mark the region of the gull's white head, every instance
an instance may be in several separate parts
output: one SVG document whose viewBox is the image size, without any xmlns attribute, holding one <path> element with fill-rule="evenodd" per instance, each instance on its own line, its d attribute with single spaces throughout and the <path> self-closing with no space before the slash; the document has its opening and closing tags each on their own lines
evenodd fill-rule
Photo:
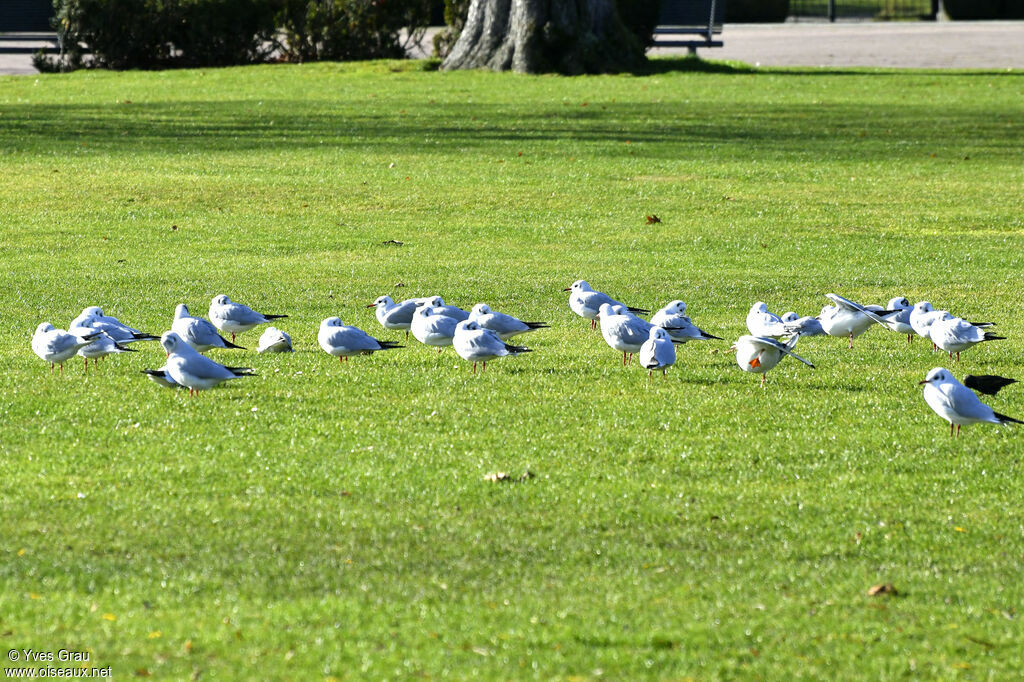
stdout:
<svg viewBox="0 0 1024 682">
<path fill-rule="evenodd" d="M 609 316 L 616 314 L 614 311 L 612 304 L 604 303 L 599 307 L 598 317 L 601 318 Z"/>
<path fill-rule="evenodd" d="M 368 308 L 373 307 L 377 307 L 393 305 L 394 301 L 392 300 L 390 296 L 385 295 L 379 297 L 371 304 L 367 306 Z"/>
<path fill-rule="evenodd" d="M 751 307 L 751 312 L 768 313 L 768 307 L 766 303 L 762 302 L 757 302 Z"/>
<path fill-rule="evenodd" d="M 887 310 L 901 310 L 912 307 L 908 299 L 904 297 L 893 297 L 888 303 L 886 307 Z"/>
<path fill-rule="evenodd" d="M 667 331 L 660 327 L 654 327 L 650 330 L 649 337 L 652 340 L 669 340 L 669 336 Z"/>
<path fill-rule="evenodd" d="M 456 326 L 456 332 L 461 331 L 471 331 L 480 330 L 481 328 L 477 322 L 472 320 L 465 320 L 459 322 Z"/>
<path fill-rule="evenodd" d="M 81 314 L 81 317 L 87 319 L 91 319 L 104 316 L 102 309 L 98 306 L 90 306 L 85 308 L 84 308 Z"/>
<path fill-rule="evenodd" d="M 489 314 L 492 312 L 488 305 L 484 303 L 479 303 L 474 305 L 471 311 L 472 315 L 477 316 Z"/>
<path fill-rule="evenodd" d="M 434 296 L 427 299 L 427 305 L 431 307 L 440 307 L 445 305 L 444 300 L 439 296 Z"/>
<path fill-rule="evenodd" d="M 687 308 L 686 303 L 681 300 L 673 300 L 665 306 L 665 311 L 670 314 L 683 315 Z"/>
<path fill-rule="evenodd" d="M 35 332 L 36 335 L 48 332 L 54 330 L 54 326 L 48 322 L 43 322 L 38 325 Z"/>
<path fill-rule="evenodd" d="M 176 333 L 172 331 L 168 331 L 163 334 L 161 338 L 161 344 L 168 356 L 177 352 L 188 346 L 183 339 Z"/>
<path fill-rule="evenodd" d="M 178 304 L 175 309 L 174 319 L 180 319 L 186 317 L 190 317 L 189 312 L 185 304 Z"/>
<path fill-rule="evenodd" d="M 611 307 L 612 313 L 616 315 L 627 315 L 629 312 L 627 307 L 623 304 L 612 304 Z"/>
<path fill-rule="evenodd" d="M 576 293 L 586 291 L 592 291 L 590 285 L 584 280 L 577 280 L 568 288 L 564 290 L 571 291 Z"/>
<path fill-rule="evenodd" d="M 952 375 L 946 370 L 940 367 L 936 367 L 931 370 L 923 381 L 919 382 L 919 385 L 928 384 L 936 385 L 942 383 L 950 381 L 953 379 Z"/>
<path fill-rule="evenodd" d="M 321 324 L 321 328 L 340 327 L 344 325 L 339 317 L 331 317 L 323 320 Z"/>
<path fill-rule="evenodd" d="M 221 294 L 214 297 L 211 302 L 211 305 L 221 306 L 222 305 L 228 305 L 231 301 L 225 294 Z"/>
<path fill-rule="evenodd" d="M 415 310 L 414 316 L 419 317 L 425 318 L 431 316 L 435 314 L 432 307 L 427 305 L 421 305 Z"/>
<path fill-rule="evenodd" d="M 933 305 L 926 301 L 920 301 L 913 306 L 914 313 L 921 314 L 927 312 L 931 312 L 933 309 Z"/>
<path fill-rule="evenodd" d="M 798 314 L 794 312 L 788 312 L 781 316 L 781 320 L 784 322 L 796 322 L 799 318 Z"/>
</svg>

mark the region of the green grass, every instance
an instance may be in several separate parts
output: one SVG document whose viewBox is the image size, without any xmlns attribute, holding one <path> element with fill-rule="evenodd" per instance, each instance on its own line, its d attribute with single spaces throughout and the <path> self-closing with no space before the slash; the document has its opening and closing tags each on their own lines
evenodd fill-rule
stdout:
<svg viewBox="0 0 1024 682">
<path fill-rule="evenodd" d="M 958 441 L 923 402 L 917 381 L 946 358 L 878 328 L 847 350 L 844 339 L 807 339 L 798 349 L 818 370 L 787 360 L 770 373 L 766 390 L 726 352 L 752 302 L 813 315 L 831 290 L 866 303 L 901 295 L 995 322 L 1007 340 L 968 351 L 953 372 L 1019 376 L 1024 343 L 1020 281 L 1024 255 L 1024 124 L 1020 73 L 690 69 L 687 62 L 662 62 L 652 75 L 572 78 L 418 71 L 415 64 L 315 65 L 151 73 L 102 73 L 0 78 L 0 286 L 5 293 L 0 318 L 0 511 L 0 649 L 83 650 L 121 679 L 145 672 L 166 679 L 446 679 L 1018 678 L 1024 673 L 1022 432 L 983 425 L 967 427 Z M 218 292 L 268 312 L 283 313 L 299 352 L 286 357 L 214 351 L 215 360 L 255 367 L 259 375 L 195 397 L 153 385 L 139 371 L 164 363 L 155 343 L 84 374 L 75 361 L 53 376 L 28 345 L 41 320 L 63 327 L 89 304 L 149 331 L 165 331 L 178 302 L 201 314 Z M 535 353 L 495 362 L 475 377 L 457 356 L 417 345 L 342 365 L 316 348 L 317 324 L 332 314 L 388 339 L 364 305 L 384 293 L 399 297 L 438 294 L 465 307 L 477 302 L 553 326 L 526 339 Z M 569 311 L 562 289 L 578 278 L 644 308 L 682 297 L 699 326 L 730 341 L 686 345 L 667 379 L 650 382 Z M 1001 413 L 1024 415 L 1019 386 L 988 400 Z M 486 482 L 488 472 L 536 473 L 517 485 Z M 896 597 L 868 597 L 870 585 L 894 583 Z"/>
</svg>

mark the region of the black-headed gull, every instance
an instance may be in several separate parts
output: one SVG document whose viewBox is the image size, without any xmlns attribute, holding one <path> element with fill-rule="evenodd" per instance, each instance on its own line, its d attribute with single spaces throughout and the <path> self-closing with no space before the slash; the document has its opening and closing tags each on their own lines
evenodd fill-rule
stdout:
<svg viewBox="0 0 1024 682">
<path fill-rule="evenodd" d="M 418 307 L 428 307 L 432 308 L 435 314 L 443 315 L 454 319 L 457 321 L 463 321 L 469 319 L 470 312 L 453 305 L 447 305 L 440 296 L 431 296 L 418 299 Z"/>
<path fill-rule="evenodd" d="M 548 328 L 548 324 L 537 322 L 525 322 L 504 313 L 492 311 L 486 303 L 478 303 L 472 307 L 469 319 L 474 321 L 483 329 L 488 329 L 495 332 L 501 340 L 506 340 L 514 336 L 539 329 Z"/>
<path fill-rule="evenodd" d="M 50 363 L 51 374 L 55 363 L 59 365 L 62 374 L 63 362 L 76 355 L 79 349 L 91 344 L 102 332 L 98 331 L 76 335 L 64 330 L 54 328 L 49 322 L 43 322 L 38 325 L 32 337 L 31 345 L 33 352 L 42 359 Z"/>
<path fill-rule="evenodd" d="M 418 307 L 411 323 L 410 331 L 415 338 L 426 345 L 435 346 L 440 354 L 443 347 L 452 345 L 452 340 L 454 336 L 456 327 L 459 321 L 449 316 L 436 313 L 434 307 L 423 305 Z"/>
<path fill-rule="evenodd" d="M 658 327 L 665 328 L 672 340 L 681 343 L 697 340 L 722 340 L 721 338 L 710 334 L 697 327 L 685 313 L 687 306 L 682 300 L 674 300 L 653 314 L 650 319 L 650 323 Z"/>
<path fill-rule="evenodd" d="M 531 352 L 529 348 L 507 344 L 495 331 L 482 328 L 475 320 L 465 320 L 457 323 L 453 337 L 452 344 L 456 353 L 465 360 L 473 362 L 473 373 L 476 373 L 477 362 L 483 362 L 482 372 L 486 370 L 487 361 L 494 358 Z"/>
<path fill-rule="evenodd" d="M 280 315 L 262 314 L 242 304 L 233 302 L 223 293 L 212 298 L 208 313 L 209 319 L 218 330 L 224 333 L 231 333 L 233 343 L 236 334 L 240 334 L 261 324 L 267 323 L 275 319 L 287 318 L 287 315 Z"/>
<path fill-rule="evenodd" d="M 655 327 L 651 323 L 625 311 L 621 308 L 622 304 L 614 304 L 604 303 L 600 305 L 598 317 L 602 336 L 610 347 L 623 353 L 623 366 L 627 365 L 631 360 L 633 354 L 639 352 L 641 347 L 649 338 L 651 329 Z"/>
<path fill-rule="evenodd" d="M 344 325 L 337 316 L 322 320 L 318 334 L 318 341 L 321 348 L 330 355 L 337 356 L 340 362 L 353 355 L 368 355 L 377 351 L 394 349 L 403 347 L 394 342 L 378 340 L 357 327 Z"/>
<path fill-rule="evenodd" d="M 1006 339 L 991 332 L 986 332 L 980 327 L 974 325 L 961 318 L 952 318 L 933 322 L 928 328 L 928 336 L 937 347 L 947 352 L 952 360 L 954 352 L 958 361 L 961 352 L 983 342 Z"/>
<path fill-rule="evenodd" d="M 578 280 L 569 287 L 563 290 L 570 292 L 569 299 L 569 308 L 578 315 L 590 320 L 592 329 L 597 326 L 597 320 L 602 304 L 617 305 L 623 305 L 606 294 L 593 290 L 585 280 Z M 647 313 L 651 311 L 645 309 L 626 306 L 628 311 L 634 313 Z"/>
<path fill-rule="evenodd" d="M 266 329 L 258 340 L 257 353 L 276 352 L 292 352 L 293 350 L 291 338 L 289 334 L 275 327 L 271 326 Z"/>
<path fill-rule="evenodd" d="M 955 379 L 949 371 L 939 366 L 931 370 L 919 385 L 924 385 L 923 396 L 926 402 L 935 413 L 950 423 L 950 436 L 954 435 L 954 424 L 956 428 L 956 435 L 958 438 L 961 425 L 976 423 L 993 423 L 997 424 L 1024 423 L 1016 419 L 996 412 L 990 407 L 982 402 L 972 391 Z"/>
<path fill-rule="evenodd" d="M 836 305 L 824 307 L 820 315 L 819 319 L 826 334 L 836 337 L 845 337 L 849 339 L 849 348 L 853 347 L 853 339 L 862 334 L 875 323 L 885 326 L 885 321 L 879 314 L 887 312 L 879 306 L 863 306 L 836 294 L 831 293 L 825 295 Z"/>
<path fill-rule="evenodd" d="M 964 385 L 971 389 L 986 395 L 995 395 L 1004 387 L 1017 382 L 1017 379 L 1003 377 L 996 375 L 968 375 L 964 377 Z"/>
<path fill-rule="evenodd" d="M 792 352 L 799 337 L 795 335 L 785 343 L 769 337 L 759 337 L 746 335 L 740 337 L 732 347 L 736 352 L 736 360 L 738 365 L 743 371 L 762 374 L 761 386 L 764 386 L 767 372 L 778 364 L 784 355 L 789 355 L 802 362 L 814 370 L 814 364 Z"/>
<path fill-rule="evenodd" d="M 84 358 L 85 372 L 88 368 L 88 361 L 90 358 L 94 360 L 94 366 L 98 366 L 98 360 L 108 355 L 129 352 L 137 352 L 136 350 L 120 343 L 116 341 L 105 332 L 101 332 L 99 336 L 94 338 L 90 344 L 83 347 L 78 350 L 77 354 Z M 84 336 L 81 332 L 89 328 L 79 327 L 68 331 L 80 336 Z"/>
<path fill-rule="evenodd" d="M 221 336 L 215 326 L 205 319 L 191 316 L 185 304 L 177 304 L 171 329 L 197 351 L 202 352 L 215 348 L 223 348 L 244 349 Z"/>
<path fill-rule="evenodd" d="M 666 330 L 660 327 L 651 327 L 648 340 L 643 343 L 639 351 L 639 364 L 649 370 L 649 379 L 654 370 L 661 370 L 665 377 L 667 368 L 673 365 L 676 360 L 675 345 Z"/>
<path fill-rule="evenodd" d="M 419 299 L 407 299 L 397 303 L 389 296 L 379 296 L 372 304 L 367 305 L 368 308 L 375 308 L 375 314 L 379 323 L 386 329 L 400 329 L 405 330 L 407 339 L 408 337 L 413 315 L 419 303 Z"/>
<path fill-rule="evenodd" d="M 105 315 L 99 306 L 91 306 L 83 309 L 81 314 L 73 320 L 69 326 L 69 331 L 75 328 L 96 330 L 104 332 L 115 341 L 123 345 L 144 340 L 159 340 L 160 337 L 143 332 L 122 323 L 117 318 Z"/>
<path fill-rule="evenodd" d="M 213 388 L 223 382 L 251 375 L 252 369 L 245 368 L 226 367 L 202 355 L 172 330 L 164 333 L 161 339 L 161 343 L 168 356 L 165 370 L 175 382 L 188 388 L 191 396 L 197 391 Z"/>
<path fill-rule="evenodd" d="M 786 312 L 781 318 L 787 335 L 809 336 L 826 335 L 820 321 L 815 317 L 808 316 L 800 317 L 796 312 Z"/>
<path fill-rule="evenodd" d="M 910 317 L 914 309 L 907 298 L 903 297 L 892 297 L 886 306 L 886 310 L 891 312 L 879 315 L 885 320 L 884 324 L 891 330 L 897 333 L 906 334 L 908 343 L 912 343 L 915 333 L 913 328 L 910 323 Z"/>
<path fill-rule="evenodd" d="M 786 332 L 784 324 L 779 316 L 768 311 L 768 307 L 766 303 L 762 302 L 756 302 L 747 313 L 746 320 L 746 325 L 752 336 L 759 337 L 772 337 L 783 336 Z"/>
</svg>

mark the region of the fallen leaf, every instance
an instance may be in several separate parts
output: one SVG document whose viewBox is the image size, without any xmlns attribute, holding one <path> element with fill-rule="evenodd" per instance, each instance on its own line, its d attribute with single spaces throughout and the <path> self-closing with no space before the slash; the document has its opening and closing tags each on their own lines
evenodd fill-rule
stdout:
<svg viewBox="0 0 1024 682">
<path fill-rule="evenodd" d="M 401 288 L 406 286 L 403 282 L 399 282 L 394 285 L 395 288 Z"/>
<path fill-rule="evenodd" d="M 135 671 L 135 675 L 139 677 L 148 677 L 152 675 L 152 674 L 148 669 L 144 668 L 140 668 Z"/>
<path fill-rule="evenodd" d="M 662 222 L 658 216 L 654 214 L 649 214 L 651 215 L 646 215 L 646 224 L 649 225 L 660 223 Z"/>
<path fill-rule="evenodd" d="M 404 242 L 399 241 L 392 239 L 388 239 L 390 240 L 383 241 L 382 244 L 385 245 L 395 245 L 400 246 L 404 244 Z"/>
<path fill-rule="evenodd" d="M 154 631 L 150 632 L 147 637 L 149 639 L 154 639 L 162 637 L 162 633 L 159 629 Z"/>
<path fill-rule="evenodd" d="M 892 583 L 886 583 L 884 584 L 878 584 L 871 586 L 867 592 L 868 596 L 892 595 L 896 595 L 899 593 Z"/>
<path fill-rule="evenodd" d="M 175 224 L 174 223 L 171 227 L 172 231 L 174 231 L 178 230 L 178 226 Z"/>
<path fill-rule="evenodd" d="M 117 618 L 114 614 L 110 613 L 104 613 L 102 616 L 103 619 L 110 621 L 115 621 L 118 619 Z"/>
<path fill-rule="evenodd" d="M 522 475 L 515 477 L 505 472 L 493 472 L 484 476 L 483 480 L 491 482 L 519 483 L 531 479 L 536 475 L 527 469 Z"/>
</svg>

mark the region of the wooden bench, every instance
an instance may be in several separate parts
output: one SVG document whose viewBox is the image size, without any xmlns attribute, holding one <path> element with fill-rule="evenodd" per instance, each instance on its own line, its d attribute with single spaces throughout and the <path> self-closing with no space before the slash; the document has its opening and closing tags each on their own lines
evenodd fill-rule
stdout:
<svg viewBox="0 0 1024 682">
<path fill-rule="evenodd" d="M 724 21 L 725 7 L 725 0 L 663 0 L 658 25 L 654 31 L 655 41 L 652 47 L 687 47 L 690 54 L 695 55 L 698 47 L 721 47 L 725 44 L 720 38 Z M 695 36 L 687 39 L 682 39 L 678 36 Z"/>
</svg>

